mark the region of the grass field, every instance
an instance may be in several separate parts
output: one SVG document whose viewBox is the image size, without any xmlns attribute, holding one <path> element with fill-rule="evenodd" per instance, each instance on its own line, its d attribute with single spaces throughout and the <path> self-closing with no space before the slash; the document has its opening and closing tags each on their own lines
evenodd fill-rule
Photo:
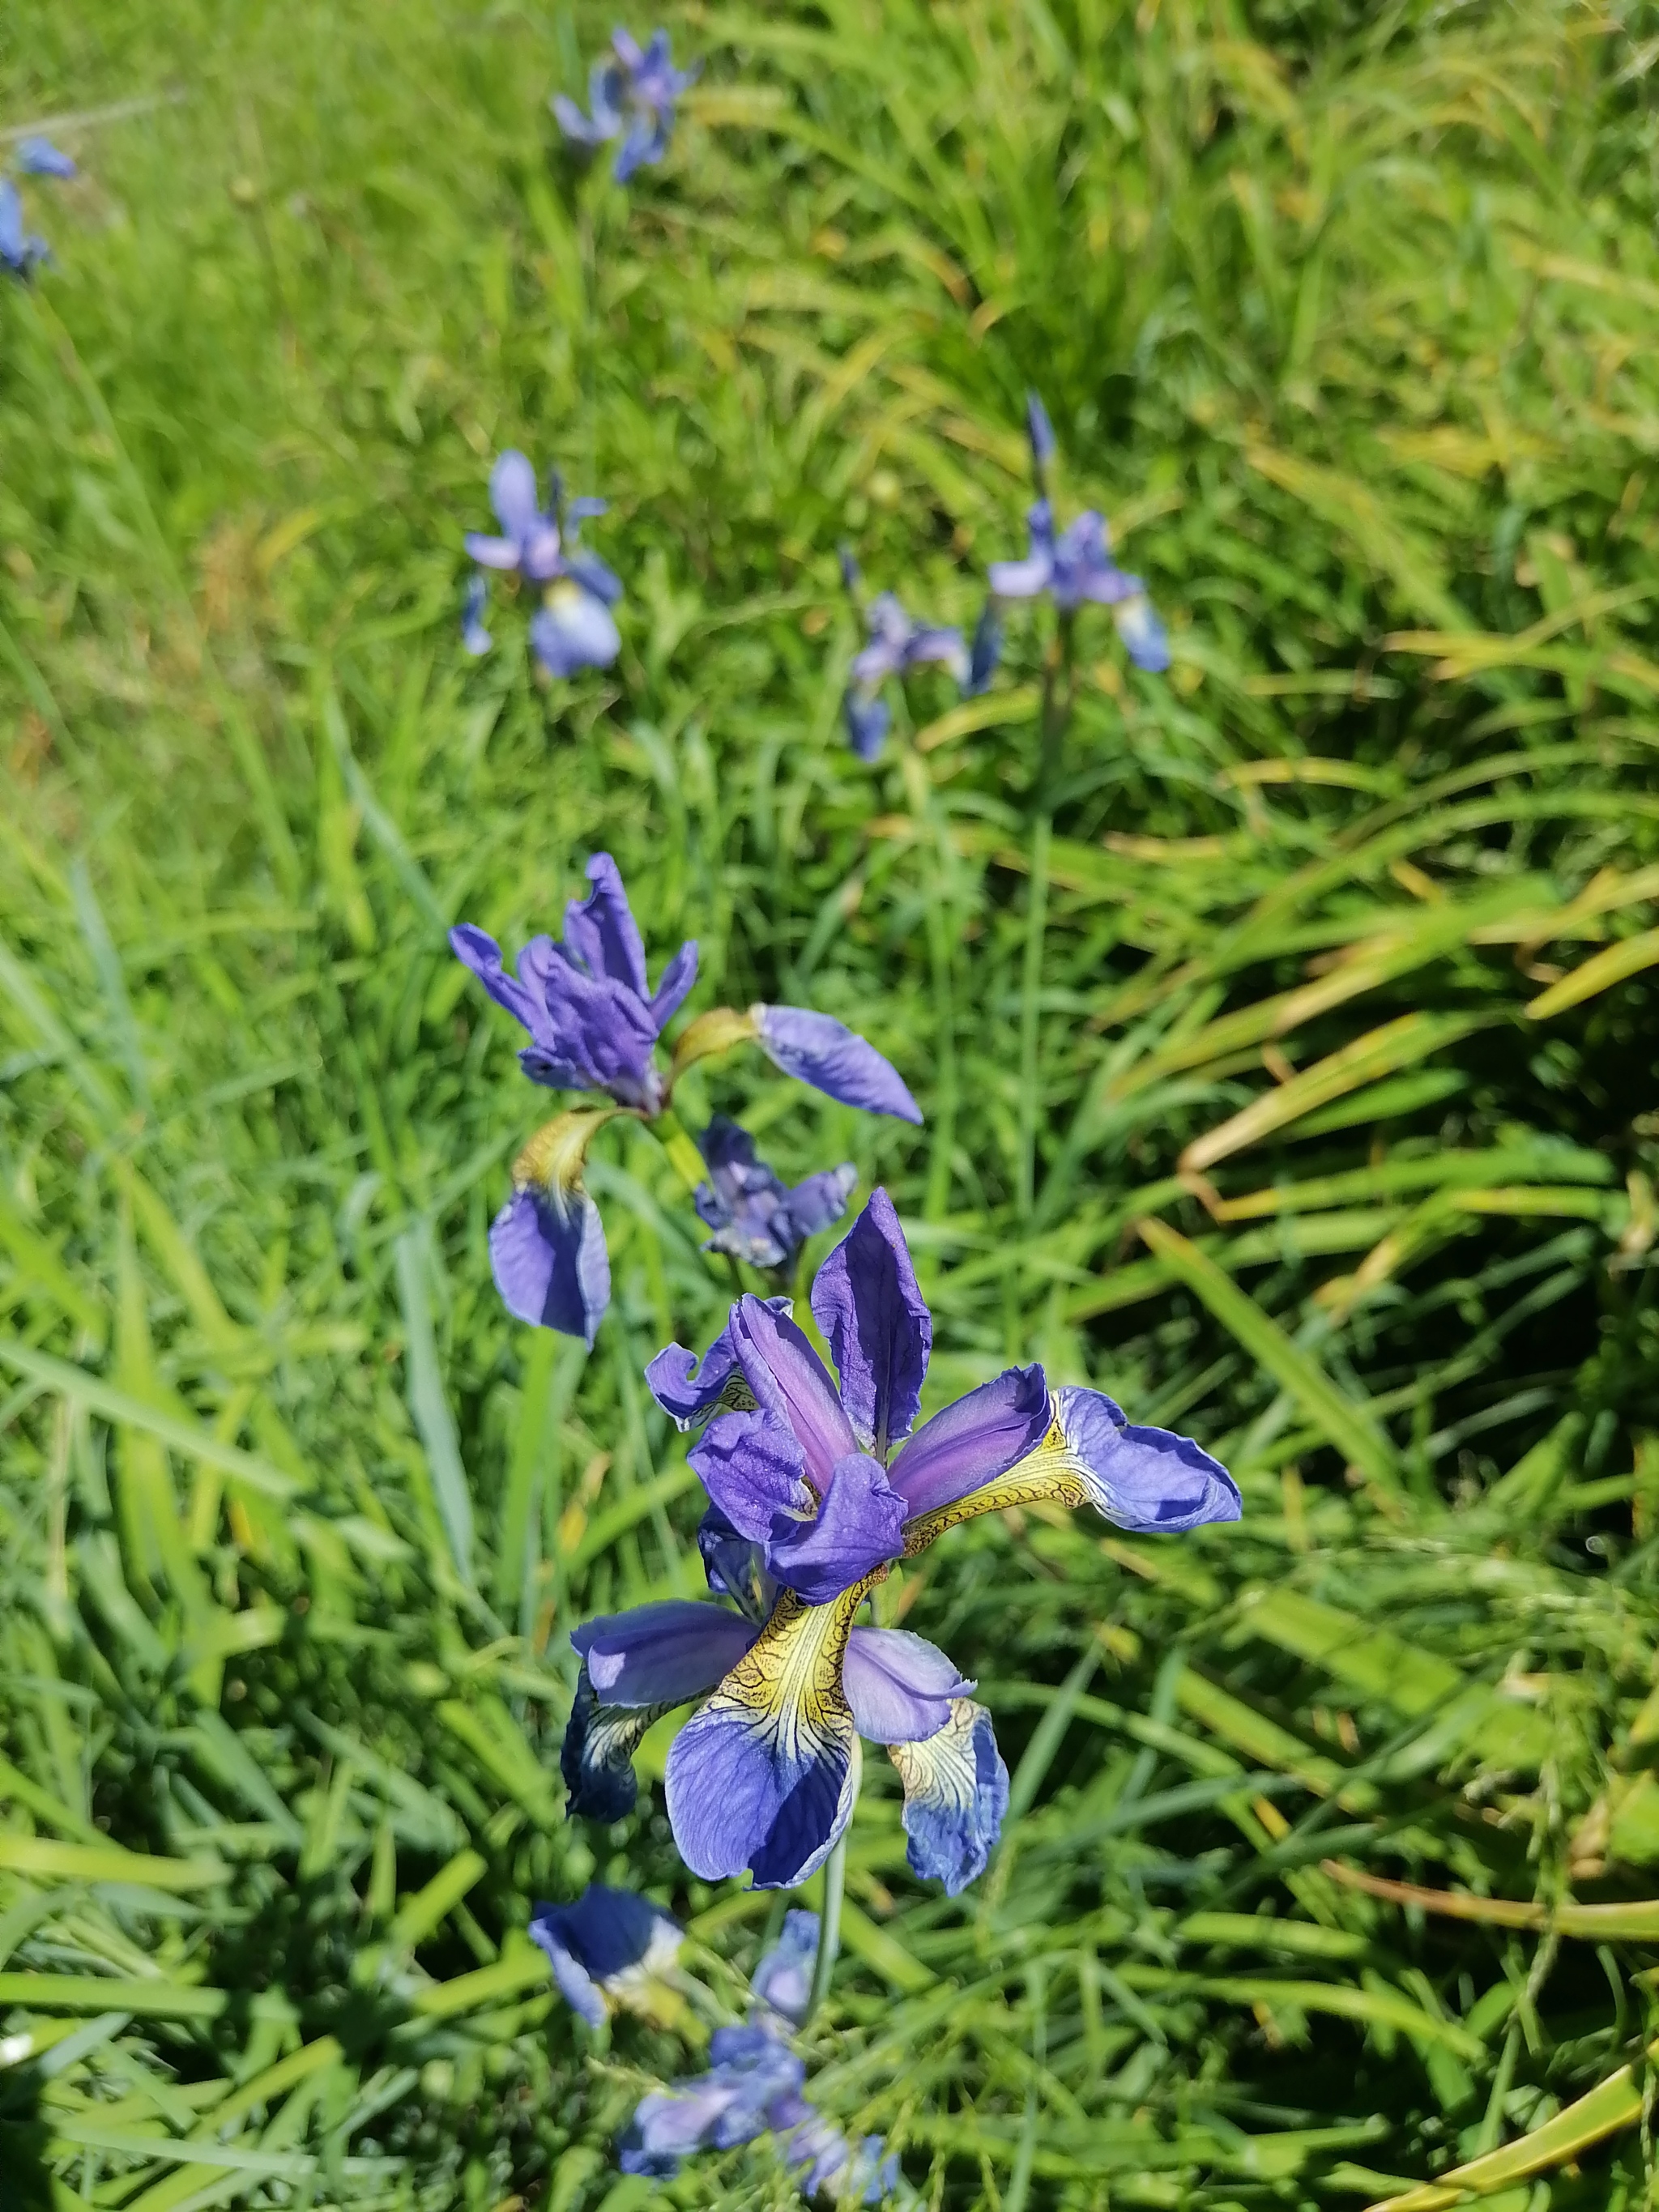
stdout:
<svg viewBox="0 0 1659 2212">
<path fill-rule="evenodd" d="M 699 1587 L 696 1483 L 641 1372 L 663 1343 L 707 1344 L 731 1295 L 664 1154 L 636 1127 L 594 1145 L 615 1295 L 592 1352 L 503 1314 L 484 1237 L 541 1101 L 443 934 L 466 918 L 514 947 L 556 919 L 595 849 L 617 856 L 652 960 L 700 939 L 696 1010 L 763 999 L 838 1014 L 890 1056 L 927 1111 L 922 1130 L 852 1112 L 736 1060 L 687 1079 L 682 1118 L 739 1111 L 788 1180 L 847 1158 L 896 1197 L 936 1317 L 935 1397 L 1030 1358 L 1200 1438 L 1239 1479 L 1243 1522 L 1158 1540 L 1042 1511 L 977 1521 L 877 1596 L 976 1675 L 1015 1780 L 990 1872 L 952 1904 L 907 1875 L 895 1783 L 872 1759 L 853 1831 L 842 1962 L 809 2040 L 819 2103 L 848 2131 L 883 2131 L 931 2207 L 1451 2207 L 1460 2165 L 1504 2211 L 1650 2205 L 1659 1878 L 1659 470 L 1658 8 L 1267 0 L 858 0 L 672 11 L 676 57 L 703 61 L 666 160 L 623 188 L 565 160 L 546 96 L 583 90 L 609 12 L 433 0 L 0 3 L 0 154 L 44 120 L 82 174 L 23 187 L 57 264 L 0 295 L 0 2192 L 26 2207 L 629 2212 L 609 2144 L 649 2080 L 695 2069 L 700 2029 L 579 2029 L 524 1934 L 532 1904 L 599 1878 L 647 1889 L 688 1923 L 714 2014 L 760 1948 L 769 1899 L 688 1880 L 653 1787 L 613 1832 L 565 1820 L 557 1759 L 583 1616 Z M 836 547 L 931 618 L 972 625 L 988 562 L 1024 551 L 1029 386 L 1054 417 L 1063 512 L 1098 505 L 1171 628 L 1168 676 L 1131 669 L 1103 613 L 1081 617 L 1077 705 L 1053 789 L 1034 803 L 1042 619 L 1017 612 L 994 691 L 968 712 L 924 672 L 873 769 L 846 746 L 839 701 L 858 635 Z M 624 580 L 617 665 L 549 689 L 532 680 L 520 609 L 497 592 L 489 659 L 462 652 L 463 532 L 486 526 L 489 461 L 513 444 L 612 503 L 588 539 Z M 765 2146 L 693 2163 L 666 2193 L 679 2206 L 787 2204 L 788 2176 Z"/>
</svg>

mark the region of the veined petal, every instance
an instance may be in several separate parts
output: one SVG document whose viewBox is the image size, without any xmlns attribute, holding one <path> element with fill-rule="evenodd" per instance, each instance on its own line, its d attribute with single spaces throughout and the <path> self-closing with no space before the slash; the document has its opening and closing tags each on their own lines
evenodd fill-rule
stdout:
<svg viewBox="0 0 1659 2212">
<path fill-rule="evenodd" d="M 920 1552 L 947 1529 L 981 1514 L 1045 1498 L 1070 1507 L 1090 1504 L 1107 1519 L 1137 1533 L 1181 1533 L 1207 1522 L 1238 1519 L 1242 1509 L 1237 1488 L 1228 1471 L 1191 1440 L 1169 1431 L 1130 1425 L 1114 1401 L 1085 1387 L 1066 1386 L 1052 1394 L 1050 1425 L 1041 1444 L 1004 1474 L 974 1490 L 916 1516 L 905 1526 L 906 1556 Z"/>
<path fill-rule="evenodd" d="M 667 1760 L 666 1794 L 671 1824 L 683 1859 L 701 1879 L 721 1880 L 749 1869 L 758 1887 L 794 1887 L 822 1864 L 849 1820 L 856 1792 L 855 1730 L 842 1682 L 842 1667 L 852 1622 L 874 1576 L 829 1604 L 810 1607 L 786 1590 L 758 1639 L 677 1737 Z"/>
<path fill-rule="evenodd" d="M 827 1491 L 836 1463 L 858 1449 L 858 1442 L 833 1382 L 806 1337 L 785 1311 L 777 1310 L 775 1304 L 745 1292 L 732 1309 L 728 1327 L 735 1355 L 758 1405 L 776 1415 L 799 1442 L 805 1454 L 805 1472 L 820 1497 Z"/>
<path fill-rule="evenodd" d="M 606 1705 L 620 1708 L 674 1705 L 703 1694 L 726 1674 L 753 1643 L 757 1632 L 753 1625 L 720 1606 L 674 1599 L 584 1622 L 571 1632 L 571 1644 L 586 1662 L 586 1674 Z"/>
<path fill-rule="evenodd" d="M 637 1801 L 637 1781 L 632 1763 L 634 1753 L 648 1729 L 672 1705 L 624 1707 L 604 1705 L 585 1668 L 581 1669 L 561 1748 L 561 1771 L 568 1789 L 567 1812 L 569 1816 L 591 1818 L 609 1824 L 626 1816 Z"/>
<path fill-rule="evenodd" d="M 913 1871 L 921 1879 L 939 1879 L 950 1896 L 957 1895 L 984 1870 L 1006 1810 L 1009 1786 L 1007 1772 L 996 1746 L 989 1712 L 969 1698 L 953 1700 L 946 1726 L 924 1741 L 895 1744 L 889 1752 L 904 1787 L 903 1823 L 908 1839 L 908 1858 Z"/>
<path fill-rule="evenodd" d="M 923 1115 L 898 1073 L 872 1046 L 832 1017 L 799 1008 L 757 1005 L 750 1009 L 756 1036 L 770 1059 L 783 1071 L 842 1103 L 893 1115 L 920 1125 Z"/>
<path fill-rule="evenodd" d="M 668 1346 L 653 1358 L 645 1370 L 647 1385 L 659 1405 L 684 1433 L 706 1418 L 718 1407 L 729 1411 L 750 1410 L 757 1402 L 739 1367 L 729 1321 L 701 1358 L 677 1343 Z M 782 1297 L 763 1302 L 775 1311 L 787 1316 L 792 1301 Z"/>
<path fill-rule="evenodd" d="M 958 1399 L 925 1424 L 896 1455 L 889 1472 L 894 1487 L 904 1499 L 909 1518 L 932 1512 L 1002 1476 L 1037 1448 L 1048 1433 L 1051 1417 L 1049 1395 L 1042 1367 L 1012 1368 Z"/>
<path fill-rule="evenodd" d="M 607 976 L 592 977 L 562 958 L 549 964 L 544 986 L 547 1033 L 551 1042 L 550 1063 L 580 1067 L 585 1086 L 607 1090 L 620 1102 L 653 1110 L 660 1101 L 660 1080 L 651 1066 L 656 1033 L 643 999 L 626 983 Z"/>
<path fill-rule="evenodd" d="M 832 1251 L 817 1273 L 811 1293 L 812 1311 L 830 1349 L 840 1378 L 840 1401 L 860 1443 L 884 1462 L 891 1445 L 908 1435 L 918 1407 L 933 1339 L 931 1315 L 920 1291 L 898 1216 L 884 1188 L 876 1188 L 848 1237 Z"/>
<path fill-rule="evenodd" d="M 932 1737 L 950 1721 L 951 1700 L 968 1696 L 975 1684 L 962 1676 L 948 1656 L 921 1638 L 907 1632 L 858 1626 L 852 1632 L 843 1667 L 843 1685 L 860 1735 L 886 1746 Z"/>
<path fill-rule="evenodd" d="M 568 2003 L 593 2027 L 600 2027 L 610 2010 L 621 2007 L 637 2009 L 649 1983 L 664 1978 L 676 1965 L 684 1932 L 669 1915 L 635 1893 L 591 1883 L 580 1899 L 567 1906 L 538 1902 L 529 1923 L 528 1934 L 549 1957 L 558 1987 Z"/>
<path fill-rule="evenodd" d="M 810 1517 L 815 1510 L 814 1493 L 806 1480 L 806 1457 L 800 1443 L 781 1414 L 763 1407 L 753 1411 L 720 1414 L 713 1420 L 687 1457 L 714 1504 L 741 1534 L 765 1546 L 781 1516 Z"/>
<path fill-rule="evenodd" d="M 866 1579 L 872 1570 L 899 1557 L 902 1547 L 903 1505 L 890 1488 L 881 1462 L 869 1455 L 854 1452 L 836 1463 L 815 1517 L 801 1522 L 782 1512 L 775 1520 L 767 1551 L 768 1565 L 777 1579 L 813 1605 L 827 1605 L 843 1590 Z"/>
<path fill-rule="evenodd" d="M 599 852 L 591 857 L 584 872 L 592 888 L 586 900 L 568 902 L 564 917 L 565 946 L 595 979 L 607 977 L 624 985 L 642 999 L 647 994 L 644 948 L 617 864 L 610 853 Z"/>
</svg>

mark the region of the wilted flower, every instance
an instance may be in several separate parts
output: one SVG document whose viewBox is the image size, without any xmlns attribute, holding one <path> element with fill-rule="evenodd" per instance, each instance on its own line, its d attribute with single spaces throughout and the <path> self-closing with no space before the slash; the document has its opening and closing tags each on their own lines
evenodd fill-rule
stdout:
<svg viewBox="0 0 1659 2212">
<path fill-rule="evenodd" d="M 589 148 L 622 137 L 612 173 L 617 183 L 626 183 L 639 167 L 657 162 L 667 149 L 675 118 L 675 102 L 696 81 L 698 67 L 682 72 L 672 68 L 669 33 L 659 27 L 643 51 L 631 34 L 618 27 L 611 34 L 615 60 L 595 63 L 590 76 L 590 115 L 586 115 L 566 94 L 555 95 L 550 104 L 568 140 Z"/>
<path fill-rule="evenodd" d="M 552 474 L 549 509 L 541 507 L 534 469 L 524 453 L 510 448 L 497 459 L 490 476 L 490 501 L 503 534 L 466 533 L 467 553 L 483 568 L 516 574 L 543 588 L 543 603 L 530 622 L 530 640 L 538 663 L 551 678 L 562 678 L 590 666 L 608 666 L 620 649 L 620 637 L 610 609 L 622 595 L 621 582 L 605 562 L 576 544 L 580 520 L 605 513 L 605 501 L 586 497 L 564 502 L 558 472 Z M 465 643 L 476 654 L 489 649 L 490 639 L 482 620 L 485 601 L 480 578 L 469 589 Z"/>
<path fill-rule="evenodd" d="M 896 595 L 888 591 L 877 595 L 862 609 L 869 641 L 852 663 L 851 679 L 843 703 L 844 718 L 853 750 L 866 762 L 876 760 L 890 723 L 890 711 L 878 696 L 882 684 L 918 665 L 934 663 L 946 667 L 965 695 L 975 690 L 971 658 L 958 629 L 924 625 L 913 621 Z M 840 554 L 843 580 L 856 599 L 860 570 L 845 548 Z"/>
<path fill-rule="evenodd" d="M 791 1191 L 768 1166 L 756 1159 L 753 1138 L 738 1124 L 717 1114 L 697 1144 L 709 1170 L 709 1181 L 696 1192 L 693 1201 L 702 1222 L 714 1232 L 703 1249 L 721 1252 L 763 1268 L 785 1267 L 804 1243 L 842 1217 L 858 1175 L 851 1163 L 810 1176 Z"/>
<path fill-rule="evenodd" d="M 536 1905 L 529 1926 L 530 1936 L 549 1957 L 559 1990 L 575 2011 L 597 2029 L 615 2009 L 629 2009 L 659 2018 L 665 1989 L 678 1998 L 671 1985 L 684 1933 L 671 1916 L 635 1893 L 591 1883 L 580 1899 L 571 1905 Z"/>
<path fill-rule="evenodd" d="M 1061 616 L 1071 616 L 1086 601 L 1110 606 L 1127 650 L 1137 666 L 1158 673 L 1170 665 L 1164 628 L 1148 601 L 1142 579 L 1119 568 L 1110 556 L 1109 533 L 1100 514 L 1086 509 L 1057 536 L 1051 502 L 1045 492 L 1028 511 L 1029 550 L 1024 560 L 992 563 L 988 574 L 994 601 L 1049 596 Z M 1034 392 L 1028 398 L 1028 430 L 1040 489 L 1055 448 L 1054 435 L 1041 401 Z"/>
<path fill-rule="evenodd" d="M 888 1748 L 902 1779 L 911 1868 L 955 1893 L 983 1870 L 1006 1805 L 1007 1779 L 987 1713 L 946 1655 L 908 1632 L 854 1626 L 864 1600 L 893 1561 L 916 1554 L 948 1529 L 980 1514 L 1040 1499 L 1094 1508 L 1128 1529 L 1174 1532 L 1239 1514 L 1239 1492 L 1224 1468 L 1186 1437 L 1131 1425 L 1113 1401 L 1088 1388 L 1050 1388 L 1041 1367 L 1012 1368 L 947 1407 L 912 1434 L 932 1342 L 931 1322 L 891 1201 L 879 1189 L 815 1279 L 811 1310 L 837 1364 L 837 1385 L 781 1301 L 742 1297 L 704 1358 L 671 1346 L 646 1370 L 654 1396 L 683 1429 L 708 1424 L 689 1457 L 712 1502 L 700 1540 L 711 1588 L 742 1609 L 678 1600 L 586 1623 L 571 1638 L 584 1662 L 561 1759 L 574 1811 L 614 1820 L 634 1802 L 633 1750 L 655 1717 L 684 1703 L 703 1700 L 672 1744 L 666 1771 L 667 1813 L 683 1858 L 705 1881 L 750 1871 L 757 1887 L 793 1887 L 823 1863 L 852 1817 L 860 1735 Z"/>
<path fill-rule="evenodd" d="M 696 1060 L 756 1042 L 776 1066 L 842 1103 L 919 1122 L 921 1114 L 897 1073 L 872 1046 L 830 1017 L 794 1007 L 714 1008 L 687 1027 L 666 1074 L 655 1064 L 656 1042 L 696 979 L 697 943 L 685 942 L 665 969 L 653 994 L 648 986 L 642 942 L 613 858 L 599 853 L 587 863 L 590 897 L 567 905 L 563 940 L 538 936 L 520 950 L 516 975 L 507 972 L 498 942 L 478 927 L 462 923 L 449 932 L 453 951 L 531 1035 L 520 1064 L 537 1084 L 605 1095 L 610 1104 L 574 1109 L 543 1127 L 514 1163 L 514 1192 L 490 1229 L 491 1266 L 503 1300 L 515 1317 L 592 1340 L 610 1297 L 609 1267 L 599 1213 L 581 1182 L 586 1154 L 594 1133 L 619 1112 L 652 1121 L 666 1109 L 675 1077 Z M 825 1192 L 805 1186 L 784 1199 L 807 1219 L 822 1212 Z"/>
</svg>

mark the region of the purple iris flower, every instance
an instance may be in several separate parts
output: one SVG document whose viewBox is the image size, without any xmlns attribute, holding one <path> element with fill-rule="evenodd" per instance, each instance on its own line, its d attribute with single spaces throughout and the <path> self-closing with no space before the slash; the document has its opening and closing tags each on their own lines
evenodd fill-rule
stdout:
<svg viewBox="0 0 1659 2212">
<path fill-rule="evenodd" d="M 768 2013 L 779 2015 L 790 2027 L 799 2027 L 809 2008 L 820 1932 L 818 1916 L 811 1911 L 796 1910 L 787 1912 L 778 1942 L 763 1954 L 750 1978 L 751 1994 L 763 2017 Z"/>
<path fill-rule="evenodd" d="M 27 280 L 36 265 L 49 258 L 49 249 L 44 239 L 25 231 L 21 198 L 12 180 L 0 176 L 0 264 L 18 279 Z"/>
<path fill-rule="evenodd" d="M 543 588 L 543 603 L 530 622 L 530 641 L 538 662 L 550 677 L 561 679 L 587 667 L 608 666 L 620 650 L 620 636 L 611 609 L 622 595 L 621 582 L 605 563 L 576 543 L 580 520 L 605 512 L 605 501 L 585 497 L 565 503 L 557 471 L 552 476 L 550 507 L 542 508 L 534 469 L 523 453 L 510 449 L 498 457 L 490 474 L 490 501 L 502 534 L 467 533 L 466 551 L 482 568 L 513 573 Z M 484 599 L 477 579 L 468 593 L 465 643 L 474 654 L 488 650 L 490 640 L 483 623 Z"/>
<path fill-rule="evenodd" d="M 1097 510 L 1085 510 L 1057 536 L 1052 506 L 1046 490 L 1046 471 L 1057 449 L 1054 431 L 1039 396 L 1028 394 L 1027 426 L 1040 497 L 1028 511 L 1029 549 L 1025 560 L 992 563 L 988 573 L 994 603 L 1049 595 L 1060 616 L 1070 617 L 1086 601 L 1110 606 L 1126 648 L 1135 665 L 1151 672 L 1161 672 L 1170 665 L 1167 633 L 1147 599 L 1143 580 L 1119 568 L 1111 557 L 1108 526 Z M 986 622 L 995 619 L 988 607 Z M 975 659 L 981 658 L 976 638 Z"/>
<path fill-rule="evenodd" d="M 33 136 L 24 138 L 17 149 L 18 168 L 25 174 L 46 176 L 60 179 L 71 179 L 78 173 L 75 161 L 43 137 Z"/>
<path fill-rule="evenodd" d="M 530 1936 L 549 1957 L 559 1990 L 575 2011 L 596 2029 L 617 2008 L 651 2011 L 653 1986 L 671 1981 L 684 1933 L 671 1916 L 635 1893 L 591 1884 L 574 1905 L 537 1904 L 529 1925 Z"/>
<path fill-rule="evenodd" d="M 952 674 L 965 696 L 978 688 L 974 680 L 975 664 L 959 629 L 914 623 L 896 595 L 886 591 L 876 596 L 862 610 L 869 641 L 853 661 L 850 683 L 843 701 L 843 714 L 850 744 L 860 758 L 871 763 L 878 757 L 890 722 L 890 710 L 878 695 L 883 684 L 921 665 L 940 664 Z M 840 556 L 843 579 L 848 591 L 856 597 L 860 570 L 845 548 Z"/>
<path fill-rule="evenodd" d="M 632 35 L 618 27 L 611 34 L 615 59 L 594 64 L 590 78 L 588 115 L 565 94 L 556 94 L 549 104 L 569 142 L 591 149 L 622 138 L 612 171 L 614 180 L 624 185 L 640 167 L 659 161 L 665 151 L 672 131 L 677 100 L 697 80 L 698 65 L 681 73 L 673 68 L 669 33 L 659 27 L 644 50 Z"/>
<path fill-rule="evenodd" d="M 858 1174 L 851 1163 L 814 1174 L 790 1190 L 769 1168 L 756 1159 L 753 1137 L 726 1116 L 716 1114 L 697 1144 L 709 1170 L 709 1182 L 700 1188 L 693 1200 L 701 1219 L 714 1232 L 703 1249 L 721 1252 L 761 1268 L 785 1267 L 802 1244 L 842 1216 Z"/>
<path fill-rule="evenodd" d="M 1225 1469 L 1188 1438 L 1131 1424 L 1112 1400 L 1084 1387 L 1050 1388 L 1041 1367 L 1011 1368 L 915 1427 L 933 1328 L 891 1200 L 879 1189 L 816 1277 L 811 1310 L 838 1370 L 833 1378 L 783 1302 L 744 1296 L 702 1361 L 677 1344 L 659 1353 L 646 1371 L 654 1397 L 684 1430 L 707 1422 L 689 1457 L 712 1502 L 701 1541 L 711 1589 L 743 1609 L 678 1600 L 586 1623 L 571 1638 L 584 1663 L 562 1758 L 573 1811 L 613 1820 L 634 1802 L 633 1749 L 658 1715 L 702 1700 L 671 1747 L 666 1772 L 667 1811 L 682 1856 L 700 1878 L 720 1881 L 748 1868 L 757 1887 L 794 1887 L 822 1863 L 852 1817 L 859 1735 L 887 1747 L 902 1779 L 911 1868 L 956 1893 L 983 1869 L 1006 1806 L 1007 1778 L 986 1712 L 947 1656 L 911 1633 L 854 1625 L 864 1600 L 893 1561 L 914 1555 L 959 1522 L 1036 1498 L 1094 1508 L 1131 1530 L 1174 1532 L 1239 1515 L 1239 1492 Z"/>
</svg>

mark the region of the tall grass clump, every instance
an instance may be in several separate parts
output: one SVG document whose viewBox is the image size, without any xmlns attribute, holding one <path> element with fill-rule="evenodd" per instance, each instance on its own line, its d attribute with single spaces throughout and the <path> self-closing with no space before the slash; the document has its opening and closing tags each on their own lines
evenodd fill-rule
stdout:
<svg viewBox="0 0 1659 2212">
<path fill-rule="evenodd" d="M 652 1778 L 615 1826 L 567 1819 L 559 1759 L 584 1618 L 702 1591 L 697 1479 L 642 1378 L 662 1345 L 707 1346 L 732 1295 L 662 1146 L 621 1120 L 589 1152 L 612 1290 L 592 1346 L 511 1320 L 491 1285 L 486 1235 L 533 1120 L 508 1035 L 445 943 L 462 919 L 517 949 L 614 853 L 656 970 L 683 937 L 702 945 L 689 1006 L 805 1005 L 866 1035 L 915 1092 L 921 1129 L 712 1060 L 676 1093 L 686 1127 L 738 1109 L 786 1182 L 847 1160 L 901 1212 L 936 1330 L 927 1410 L 1022 1362 L 1197 1437 L 1237 1478 L 1244 1516 L 1178 1538 L 1124 1535 L 1044 1504 L 975 1522 L 879 1586 L 875 1618 L 937 1640 L 977 1680 L 1013 1778 L 990 1867 L 955 1900 L 908 1875 L 896 1782 L 872 1758 L 850 1835 L 836 1976 L 805 2033 L 817 2102 L 849 2136 L 878 2132 L 933 2207 L 1625 2206 L 1655 2201 L 1648 2064 L 1659 1917 L 1659 1326 L 1653 1304 L 1659 940 L 1659 392 L 1653 8 L 1160 0 L 854 0 L 672 11 L 676 58 L 702 59 L 665 156 L 620 186 L 564 148 L 547 96 L 581 95 L 611 16 L 568 6 L 83 3 L 0 9 L 0 154 L 44 125 L 81 170 L 28 196 L 56 260 L 0 294 L 0 2197 L 24 2207 L 628 2212 L 653 2185 L 616 2173 L 611 2144 L 646 2089 L 694 2070 L 776 1925 L 769 1895 L 687 1874 Z M 885 690 L 894 727 L 872 764 L 847 744 L 842 702 L 863 632 L 838 566 L 969 633 L 990 565 L 1024 551 L 1028 389 L 1053 416 L 1060 510 L 1099 509 L 1170 629 L 1167 674 L 1127 662 L 1103 608 L 1077 617 L 1059 737 L 1047 628 L 1010 610 L 1001 672 L 969 697 L 931 665 Z M 525 593 L 497 592 L 488 658 L 462 649 L 463 544 L 508 447 L 611 506 L 583 534 L 624 582 L 614 662 L 547 686 L 525 647 Z M 590 2033 L 551 1988 L 529 1917 L 594 1881 L 643 1891 L 688 1927 L 689 2005 Z M 790 2171 L 765 2143 L 706 2156 L 661 2186 L 683 2206 L 793 2202 Z"/>
</svg>

